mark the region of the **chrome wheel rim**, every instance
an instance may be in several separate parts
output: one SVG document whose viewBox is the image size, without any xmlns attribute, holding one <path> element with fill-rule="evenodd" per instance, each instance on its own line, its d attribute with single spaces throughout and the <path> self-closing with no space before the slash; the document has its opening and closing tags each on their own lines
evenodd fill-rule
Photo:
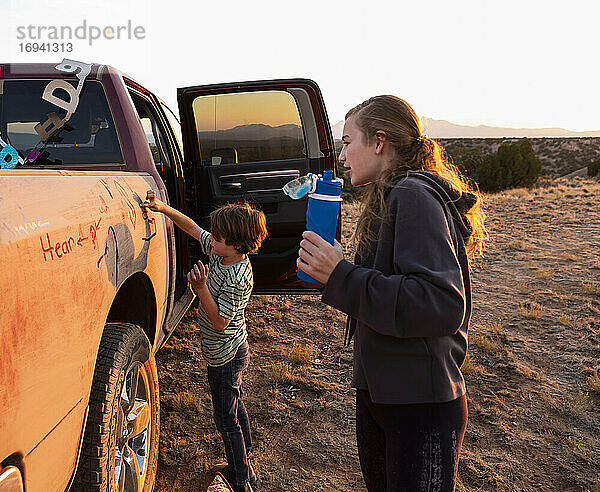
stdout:
<svg viewBox="0 0 600 492">
<path fill-rule="evenodd" d="M 118 492 L 133 492 L 142 490 L 146 476 L 151 426 L 151 410 L 149 378 L 144 366 L 138 362 L 134 362 L 126 371 L 118 409 L 117 436 L 115 452 L 115 482 Z"/>
</svg>

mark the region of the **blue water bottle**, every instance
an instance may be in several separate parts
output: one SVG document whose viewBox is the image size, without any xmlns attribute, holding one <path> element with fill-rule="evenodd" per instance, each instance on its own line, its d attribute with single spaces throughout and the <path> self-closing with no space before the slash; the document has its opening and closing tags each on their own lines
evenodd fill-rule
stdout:
<svg viewBox="0 0 600 492">
<path fill-rule="evenodd" d="M 333 179 L 333 170 L 325 170 L 322 177 L 319 176 L 316 180 L 316 187 L 313 192 L 309 194 L 307 213 L 307 230 L 313 231 L 333 245 L 335 236 L 342 198 L 341 199 L 342 179 Z M 297 274 L 298 278 L 309 283 L 320 284 L 320 282 L 311 277 L 303 271 L 299 269 Z"/>
</svg>

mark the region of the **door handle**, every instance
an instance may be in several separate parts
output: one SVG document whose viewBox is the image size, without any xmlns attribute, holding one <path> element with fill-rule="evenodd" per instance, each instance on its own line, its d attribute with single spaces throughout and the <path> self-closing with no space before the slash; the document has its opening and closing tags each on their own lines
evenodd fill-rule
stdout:
<svg viewBox="0 0 600 492">
<path fill-rule="evenodd" d="M 242 183 L 238 182 L 230 182 L 226 183 L 222 183 L 224 184 L 220 185 L 224 188 L 230 188 L 237 189 L 241 189 L 242 185 Z"/>
</svg>

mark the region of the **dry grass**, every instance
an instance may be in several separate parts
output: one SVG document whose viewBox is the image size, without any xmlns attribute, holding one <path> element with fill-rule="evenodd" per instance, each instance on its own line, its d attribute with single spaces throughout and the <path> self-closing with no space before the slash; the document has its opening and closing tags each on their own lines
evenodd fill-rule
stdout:
<svg viewBox="0 0 600 492">
<path fill-rule="evenodd" d="M 476 335 L 471 335 L 470 339 L 472 343 L 480 348 L 484 351 L 488 353 L 498 353 L 501 347 L 500 342 L 491 337 L 483 335 L 475 334 Z"/>
<path fill-rule="evenodd" d="M 585 292 L 589 294 L 600 296 L 600 282 L 593 281 L 591 282 L 585 282 L 582 284 Z"/>
<path fill-rule="evenodd" d="M 524 282 L 519 282 L 518 287 L 518 289 L 519 293 L 524 294 L 530 294 L 533 290 L 533 286 L 530 282 L 522 281 Z"/>
<path fill-rule="evenodd" d="M 532 301 L 527 301 L 519 303 L 518 310 L 519 314 L 526 318 L 532 319 L 536 319 L 541 317 L 545 312 L 544 306 Z"/>
<path fill-rule="evenodd" d="M 201 408 L 201 402 L 200 398 L 195 395 L 187 391 L 182 393 L 169 396 L 169 401 L 175 410 L 179 411 L 186 410 L 194 412 L 200 412 Z"/>
<path fill-rule="evenodd" d="M 468 490 L 463 483 L 459 475 L 457 475 L 456 480 L 456 485 L 455 490 L 458 492 L 468 492 Z"/>
<path fill-rule="evenodd" d="M 535 277 L 539 279 L 549 279 L 553 277 L 555 273 L 555 272 L 552 268 L 538 267 L 534 272 Z"/>
<path fill-rule="evenodd" d="M 473 360 L 470 353 L 467 353 L 467 354 L 460 369 L 463 374 L 467 374 L 471 373 L 475 370 L 476 366 L 476 365 Z"/>
<path fill-rule="evenodd" d="M 282 382 L 286 381 L 290 374 L 290 365 L 286 362 L 280 361 L 272 363 L 269 367 L 269 374 L 275 382 Z"/>
<path fill-rule="evenodd" d="M 518 373 L 523 375 L 528 378 L 535 381 L 542 381 L 546 378 L 543 370 L 539 368 L 532 367 L 532 366 L 524 362 L 515 362 L 515 369 Z"/>
<path fill-rule="evenodd" d="M 565 252 L 561 255 L 564 260 L 572 262 L 576 262 L 579 258 L 575 254 L 567 252 Z"/>
<path fill-rule="evenodd" d="M 600 309 L 592 304 L 592 303 L 588 301 L 586 304 L 586 306 L 591 312 L 595 314 L 600 315 Z"/>
<path fill-rule="evenodd" d="M 593 403 L 588 392 L 585 393 L 580 391 L 575 395 L 570 395 L 565 398 L 559 400 L 549 399 L 548 402 L 553 409 L 561 416 L 570 416 L 579 417 L 593 410 Z"/>
<path fill-rule="evenodd" d="M 562 313 L 560 317 L 560 322 L 561 324 L 570 328 L 575 328 L 577 325 L 577 317 L 573 315 L 563 314 Z"/>
<path fill-rule="evenodd" d="M 600 381 L 599 368 L 595 368 L 592 373 L 592 374 L 588 376 L 587 381 L 589 388 L 594 392 L 600 394 Z"/>
<path fill-rule="evenodd" d="M 498 321 L 493 321 L 489 329 L 492 334 L 499 334 L 503 331 L 504 325 L 502 322 Z"/>
<path fill-rule="evenodd" d="M 533 249 L 532 245 L 522 240 L 518 239 L 519 240 L 514 240 L 509 243 L 508 242 L 507 249 L 514 251 L 529 251 Z"/>
<path fill-rule="evenodd" d="M 571 452 L 576 456 L 587 461 L 593 456 L 586 442 L 573 436 L 567 436 L 567 443 L 569 447 Z"/>
<path fill-rule="evenodd" d="M 314 360 L 317 354 L 316 348 L 311 344 L 304 344 L 294 343 L 288 350 L 288 355 L 292 363 L 300 365 L 305 365 Z"/>
<path fill-rule="evenodd" d="M 529 190 L 526 188 L 516 188 L 505 191 L 506 195 L 515 197 L 520 198 L 528 197 L 530 194 Z"/>
<path fill-rule="evenodd" d="M 563 306 L 564 307 L 568 305 L 568 302 L 570 298 L 568 295 L 560 294 L 561 293 L 556 293 L 555 292 L 554 297 L 559 306 Z"/>
<path fill-rule="evenodd" d="M 548 428 L 544 428 L 543 433 L 544 437 L 549 441 L 555 443 L 559 441 L 560 439 L 555 432 L 554 429 Z"/>
</svg>

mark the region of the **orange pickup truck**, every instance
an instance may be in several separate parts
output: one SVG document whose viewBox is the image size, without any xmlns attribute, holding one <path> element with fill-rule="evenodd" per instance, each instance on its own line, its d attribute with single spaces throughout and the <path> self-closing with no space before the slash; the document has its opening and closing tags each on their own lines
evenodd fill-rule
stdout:
<svg viewBox="0 0 600 492">
<path fill-rule="evenodd" d="M 294 202 L 281 192 L 282 185 L 298 176 L 335 168 L 334 144 L 321 93 L 315 82 L 306 79 L 276 80 L 178 88 L 179 119 L 156 95 L 110 66 L 65 60 L 60 64 L 0 64 L 0 292 L 3 300 L 0 315 L 0 491 L 125 490 L 152 490 L 158 461 L 159 407 L 157 370 L 154 355 L 179 323 L 194 298 L 184 275 L 200 255 L 197 242 L 180 233 L 166 217 L 140 208 L 148 190 L 208 228 L 207 216 L 214 207 L 230 201 L 250 201 L 260 206 L 267 216 L 269 237 L 258 254 L 251 256 L 255 277 L 255 293 L 300 292 L 315 289 L 297 279 L 295 262 L 305 221 L 307 198 Z"/>
</svg>

